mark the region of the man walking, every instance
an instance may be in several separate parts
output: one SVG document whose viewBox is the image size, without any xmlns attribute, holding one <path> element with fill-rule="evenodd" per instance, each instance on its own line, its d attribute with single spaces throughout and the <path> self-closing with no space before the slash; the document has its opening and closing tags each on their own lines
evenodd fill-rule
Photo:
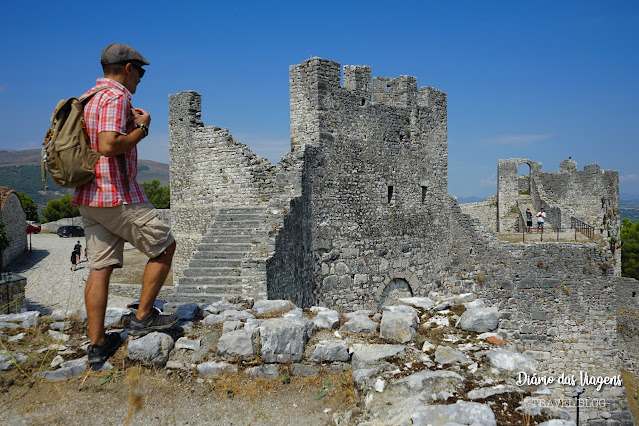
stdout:
<svg viewBox="0 0 639 426">
<path fill-rule="evenodd" d="M 145 73 L 142 66 L 150 64 L 139 52 L 127 45 L 115 43 L 104 47 L 101 56 L 104 78 L 99 78 L 95 87 L 89 90 L 84 96 L 94 93 L 98 89 L 107 87 L 96 93 L 85 106 L 84 118 L 92 149 L 102 154 L 96 166 L 96 174 L 92 181 L 76 189 L 72 204 L 77 205 L 84 221 L 90 272 L 85 289 L 85 302 L 89 332 L 88 364 L 102 363 L 114 354 L 122 343 L 118 333 L 105 334 L 104 319 L 107 305 L 109 281 L 113 268 L 122 268 L 124 244 L 126 240 L 149 257 L 144 273 L 138 311 L 129 315 L 129 334 L 136 335 L 169 328 L 179 320 L 175 315 L 161 315 L 153 306 L 158 293 L 168 274 L 175 249 L 175 241 L 168 227 L 162 222 L 137 181 L 137 145 L 148 135 L 151 118 L 148 112 L 140 108 L 131 108 L 131 98 Z"/>
<path fill-rule="evenodd" d="M 79 239 L 74 247 L 74 251 L 76 252 L 77 256 L 77 262 L 78 264 L 81 260 L 82 244 L 81 246 Z"/>
</svg>

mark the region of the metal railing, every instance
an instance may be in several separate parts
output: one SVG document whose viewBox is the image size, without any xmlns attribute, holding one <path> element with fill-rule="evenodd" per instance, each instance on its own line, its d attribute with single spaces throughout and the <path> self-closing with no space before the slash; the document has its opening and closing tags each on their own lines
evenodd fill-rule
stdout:
<svg viewBox="0 0 639 426">
<path fill-rule="evenodd" d="M 579 232 L 587 236 L 592 239 L 594 238 L 595 234 L 595 228 L 585 223 L 574 217 L 571 217 L 571 229 L 575 229 L 575 233 Z"/>
<path fill-rule="evenodd" d="M 531 232 L 527 232 L 524 226 L 522 233 L 522 242 L 534 240 L 533 235 L 537 235 L 540 241 L 549 241 L 554 240 L 559 241 L 561 240 L 566 241 L 566 233 L 570 232 L 574 230 L 574 241 L 578 241 L 577 231 L 593 240 L 594 237 L 594 228 L 591 226 L 577 220 L 577 222 L 573 222 L 572 226 L 568 228 L 555 227 L 554 225 L 550 225 L 546 228 L 542 227 L 538 230 L 536 222 L 531 228 Z M 560 237 L 561 234 L 564 234 L 563 238 Z"/>
</svg>

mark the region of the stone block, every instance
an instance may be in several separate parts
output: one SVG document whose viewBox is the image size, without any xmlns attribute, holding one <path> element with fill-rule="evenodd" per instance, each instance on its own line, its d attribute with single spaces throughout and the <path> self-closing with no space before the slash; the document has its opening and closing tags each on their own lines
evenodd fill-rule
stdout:
<svg viewBox="0 0 639 426">
<path fill-rule="evenodd" d="M 340 361 L 350 361 L 350 355 L 345 341 L 321 341 L 314 346 L 311 357 L 311 360 L 318 363 Z"/>
<path fill-rule="evenodd" d="M 309 333 L 310 326 L 306 323 L 310 321 L 314 333 L 315 326 L 313 322 L 305 319 L 290 319 L 277 318 L 267 320 L 258 327 L 261 341 L 261 356 L 263 361 L 269 363 L 275 363 L 298 362 L 303 358 L 305 346 L 312 333 Z"/>
<path fill-rule="evenodd" d="M 380 325 L 380 337 L 389 340 L 399 343 L 405 343 L 411 341 L 416 335 L 416 327 L 417 317 L 416 313 L 402 312 L 384 311 Z"/>
<path fill-rule="evenodd" d="M 254 337 L 255 331 L 239 330 L 234 330 L 223 334 L 219 339 L 218 344 L 218 351 L 222 359 L 229 361 L 233 361 L 242 360 L 246 361 L 252 359 L 255 354 L 255 344 Z"/>
<path fill-rule="evenodd" d="M 132 340 L 128 343 L 128 358 L 132 360 L 162 368 L 168 360 L 169 354 L 174 346 L 174 341 L 172 337 L 167 334 L 158 332 L 154 332 Z"/>
</svg>

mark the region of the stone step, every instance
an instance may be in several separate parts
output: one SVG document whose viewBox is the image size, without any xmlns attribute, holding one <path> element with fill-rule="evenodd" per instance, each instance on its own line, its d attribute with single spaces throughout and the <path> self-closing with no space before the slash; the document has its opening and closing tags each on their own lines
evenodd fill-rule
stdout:
<svg viewBox="0 0 639 426">
<path fill-rule="evenodd" d="M 269 215 L 264 213 L 247 214 L 243 214 L 237 213 L 239 214 L 218 213 L 215 218 L 216 222 L 221 222 L 223 223 L 231 221 L 264 221 L 268 219 Z"/>
<path fill-rule="evenodd" d="M 237 206 L 235 207 L 223 207 L 218 210 L 218 214 L 248 214 L 265 213 L 272 209 L 265 206 L 243 206 L 241 207 Z"/>
<path fill-rule="evenodd" d="M 244 251 L 196 251 L 194 258 L 195 259 L 245 259 L 249 257 L 250 252 Z"/>
<path fill-rule="evenodd" d="M 224 229 L 231 228 L 244 229 L 248 229 L 261 228 L 264 224 L 264 222 L 260 220 L 241 220 L 233 221 L 235 220 L 222 221 L 218 221 L 216 217 L 215 223 L 214 221 L 209 229 L 210 230 Z"/>
<path fill-rule="evenodd" d="M 179 303 L 211 303 L 231 298 L 239 294 L 233 293 L 220 293 L 216 294 L 200 293 L 172 293 L 167 299 L 168 302 Z"/>
<path fill-rule="evenodd" d="M 248 234 L 227 234 L 223 235 L 215 234 L 205 234 L 199 244 L 206 243 L 259 243 L 262 239 L 256 235 Z"/>
<path fill-rule="evenodd" d="M 250 243 L 215 243 L 201 242 L 196 249 L 199 251 L 207 251 L 236 252 L 244 252 L 252 250 L 255 245 Z"/>
<path fill-rule="evenodd" d="M 256 227 L 252 228 L 245 228 L 230 227 L 226 228 L 210 228 L 205 235 L 205 237 L 226 236 L 250 236 L 254 237 L 258 235 L 264 235 L 265 233 L 264 229 Z"/>
<path fill-rule="evenodd" d="M 218 294 L 222 293 L 235 294 L 241 294 L 243 287 L 241 284 L 231 285 L 212 285 L 203 284 L 199 285 L 187 284 L 181 284 L 176 287 L 176 293 L 183 294 L 201 293 L 202 294 Z"/>
<path fill-rule="evenodd" d="M 219 285 L 236 284 L 241 284 L 244 277 L 238 276 L 206 276 L 201 275 L 197 276 L 191 276 L 187 277 L 185 276 L 181 277 L 179 281 L 179 285 L 188 284 L 188 285 L 211 284 Z"/>
<path fill-rule="evenodd" d="M 232 268 L 226 267 L 216 267 L 204 266 L 198 267 L 190 266 L 184 270 L 184 277 L 193 277 L 206 276 L 210 277 L 217 276 L 239 276 L 241 272 L 241 267 Z"/>
<path fill-rule="evenodd" d="M 203 258 L 196 258 L 192 259 L 189 263 L 189 268 L 196 268 L 200 267 L 209 268 L 241 268 L 244 259 L 214 259 L 202 257 Z"/>
</svg>

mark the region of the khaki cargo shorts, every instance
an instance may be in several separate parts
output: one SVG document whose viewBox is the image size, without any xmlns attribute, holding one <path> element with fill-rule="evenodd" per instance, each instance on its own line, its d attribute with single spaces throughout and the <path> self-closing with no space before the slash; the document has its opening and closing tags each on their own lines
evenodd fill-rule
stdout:
<svg viewBox="0 0 639 426">
<path fill-rule="evenodd" d="M 83 219 L 85 231 L 89 269 L 100 269 L 110 265 L 120 269 L 123 265 L 123 253 L 125 240 L 150 258 L 158 257 L 168 247 L 175 241 L 170 232 L 170 228 L 159 218 L 156 210 L 150 202 L 131 204 L 124 204 L 114 207 L 103 208 L 80 205 L 78 207 Z"/>
</svg>

